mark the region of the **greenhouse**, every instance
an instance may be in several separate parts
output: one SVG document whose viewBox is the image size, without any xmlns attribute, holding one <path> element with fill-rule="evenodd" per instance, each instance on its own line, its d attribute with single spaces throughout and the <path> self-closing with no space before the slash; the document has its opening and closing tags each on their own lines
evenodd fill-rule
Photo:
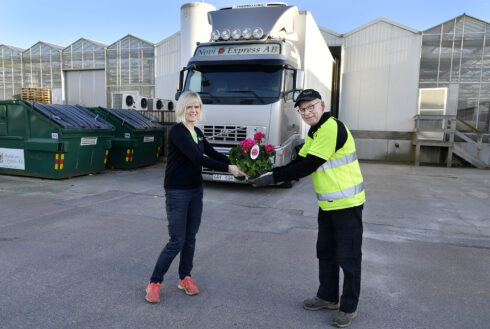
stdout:
<svg viewBox="0 0 490 329">
<path fill-rule="evenodd" d="M 81 38 L 61 51 L 62 55 L 63 70 L 73 70 L 96 69 L 105 69 L 105 49 L 106 45 L 101 43 L 89 40 L 84 38 Z"/>
<path fill-rule="evenodd" d="M 15 95 L 20 93 L 20 89 L 22 86 L 22 64 L 21 55 L 24 49 L 1 44 L 0 47 L 0 99 L 11 99 Z"/>
<path fill-rule="evenodd" d="M 154 44 L 128 34 L 127 36 L 115 42 L 106 49 L 106 65 L 107 107 L 111 107 L 112 94 L 124 91 L 130 91 L 134 92 L 141 97 L 154 97 L 155 93 L 155 65 Z"/>
<path fill-rule="evenodd" d="M 23 85 L 24 88 L 50 88 L 53 92 L 53 89 L 62 89 L 61 68 L 61 57 L 60 52 L 63 48 L 63 47 L 47 43 L 40 41 L 22 53 Z"/>
<path fill-rule="evenodd" d="M 484 133 L 490 132 L 489 126 L 490 90 L 490 24 L 486 22 L 464 14 L 423 32 L 421 54 L 419 88 L 448 88 L 447 99 L 456 99 L 457 117 L 467 122 Z"/>
</svg>

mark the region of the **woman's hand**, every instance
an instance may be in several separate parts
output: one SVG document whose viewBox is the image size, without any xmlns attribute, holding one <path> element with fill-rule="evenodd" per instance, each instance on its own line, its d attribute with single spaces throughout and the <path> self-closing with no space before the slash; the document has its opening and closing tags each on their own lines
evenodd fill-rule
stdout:
<svg viewBox="0 0 490 329">
<path fill-rule="evenodd" d="M 237 177 L 244 176 L 248 178 L 250 176 L 246 174 L 246 173 L 242 171 L 235 165 L 229 165 L 228 168 L 228 172 L 230 172 L 233 176 Z"/>
</svg>

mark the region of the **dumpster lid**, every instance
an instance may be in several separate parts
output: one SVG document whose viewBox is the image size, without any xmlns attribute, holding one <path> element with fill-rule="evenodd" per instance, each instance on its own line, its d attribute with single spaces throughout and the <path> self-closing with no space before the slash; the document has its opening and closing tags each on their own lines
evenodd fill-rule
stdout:
<svg viewBox="0 0 490 329">
<path fill-rule="evenodd" d="M 122 121 L 127 124 L 133 129 L 152 130 L 158 129 L 159 130 L 163 128 L 163 126 L 157 122 L 154 121 L 148 118 L 139 112 L 135 110 L 131 109 L 111 109 L 100 107 L 98 108 L 107 112 L 111 115 Z"/>
<path fill-rule="evenodd" d="M 63 128 L 80 129 L 108 129 L 112 130 L 115 128 L 109 123 L 88 110 L 80 106 L 64 105 L 33 103 L 25 101 L 30 106 L 47 117 L 54 122 L 58 124 Z"/>
</svg>

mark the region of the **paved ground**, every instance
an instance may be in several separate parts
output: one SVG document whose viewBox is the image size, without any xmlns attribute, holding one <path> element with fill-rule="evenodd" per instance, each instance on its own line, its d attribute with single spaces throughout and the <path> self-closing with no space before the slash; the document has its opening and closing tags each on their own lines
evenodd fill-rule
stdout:
<svg viewBox="0 0 490 329">
<path fill-rule="evenodd" d="M 0 328 L 329 328 L 333 311 L 310 312 L 302 309 L 302 300 L 315 294 L 317 286 L 317 269 L 315 251 L 317 207 L 310 178 L 304 179 L 290 189 L 274 188 L 255 189 L 250 186 L 207 183 L 205 187 L 205 208 L 198 240 L 193 276 L 197 279 L 201 294 L 190 298 L 177 289 L 177 264 L 173 264 L 165 280 L 164 301 L 156 306 L 144 302 L 144 290 L 157 257 L 167 238 L 166 220 L 163 210 L 164 195 L 162 189 L 163 163 L 132 171 L 107 171 L 99 174 L 58 181 L 0 175 Z M 422 167 L 373 163 L 362 163 L 368 198 L 364 213 L 363 276 L 359 315 L 351 328 L 490 328 L 490 172 L 473 169 Z"/>
</svg>

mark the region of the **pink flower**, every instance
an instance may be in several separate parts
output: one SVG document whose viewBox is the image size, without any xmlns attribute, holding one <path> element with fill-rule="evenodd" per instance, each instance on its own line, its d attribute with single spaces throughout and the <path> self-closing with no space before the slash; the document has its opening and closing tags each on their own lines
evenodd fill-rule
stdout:
<svg viewBox="0 0 490 329">
<path fill-rule="evenodd" d="M 249 138 L 240 142 L 240 145 L 244 153 L 247 153 L 251 147 L 252 148 L 255 145 L 255 141 L 250 138 Z"/>
<path fill-rule="evenodd" d="M 254 134 L 254 140 L 258 142 L 260 142 L 264 137 L 265 139 L 265 135 L 262 132 L 258 132 Z"/>
<path fill-rule="evenodd" d="M 265 149 L 266 153 L 272 153 L 274 150 L 274 146 L 270 144 L 269 144 L 265 146 Z"/>
</svg>

